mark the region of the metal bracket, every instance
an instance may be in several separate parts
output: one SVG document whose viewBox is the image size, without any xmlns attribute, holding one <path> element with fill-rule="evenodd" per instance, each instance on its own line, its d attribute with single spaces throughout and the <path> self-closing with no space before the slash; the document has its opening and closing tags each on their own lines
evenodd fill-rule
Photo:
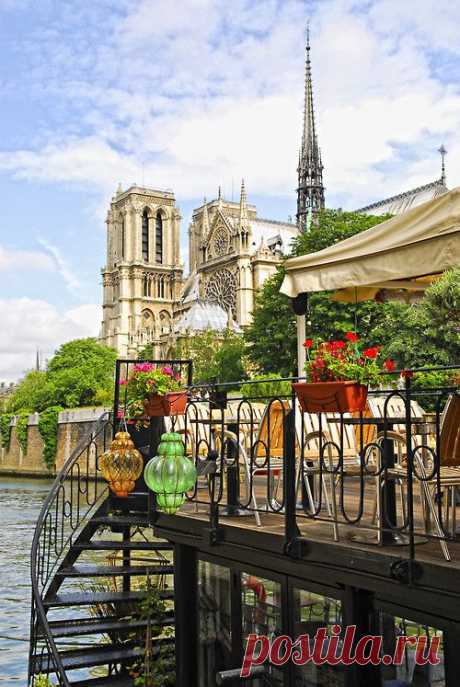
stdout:
<svg viewBox="0 0 460 687">
<path fill-rule="evenodd" d="M 224 540 L 224 531 L 222 527 L 219 526 L 215 527 L 207 528 L 203 530 L 203 541 L 210 546 L 214 546 L 220 543 Z"/>
<path fill-rule="evenodd" d="M 299 560 L 302 559 L 306 552 L 307 548 L 307 543 L 299 537 L 295 537 L 287 542 L 284 547 L 284 553 L 291 558 Z"/>
<path fill-rule="evenodd" d="M 391 564 L 390 573 L 392 578 L 403 584 L 409 584 L 420 579 L 423 573 L 423 568 L 418 562 L 404 559 L 399 559 Z"/>
</svg>

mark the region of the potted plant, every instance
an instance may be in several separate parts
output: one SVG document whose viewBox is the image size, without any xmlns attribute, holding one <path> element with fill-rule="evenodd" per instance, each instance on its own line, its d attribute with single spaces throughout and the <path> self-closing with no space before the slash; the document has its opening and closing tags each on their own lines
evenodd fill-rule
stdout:
<svg viewBox="0 0 460 687">
<path fill-rule="evenodd" d="M 396 368 L 393 360 L 387 360 L 380 364 L 381 352 L 379 347 L 371 347 L 363 348 L 357 335 L 353 332 L 348 332 L 345 336 L 345 340 L 326 342 L 307 339 L 304 344 L 307 352 L 307 360 L 305 366 L 308 381 L 304 383 L 297 383 L 293 385 L 303 412 L 356 412 L 365 410 L 369 387 L 378 387 L 382 380 L 381 375 L 384 370 L 390 372 Z"/>
<path fill-rule="evenodd" d="M 123 380 L 121 384 L 127 385 L 127 395 L 128 399 L 127 410 L 129 416 L 138 420 L 143 418 L 185 414 L 187 395 L 182 378 L 170 366 L 158 367 L 151 363 L 139 363 L 134 366 L 132 373 L 127 380 Z"/>
</svg>

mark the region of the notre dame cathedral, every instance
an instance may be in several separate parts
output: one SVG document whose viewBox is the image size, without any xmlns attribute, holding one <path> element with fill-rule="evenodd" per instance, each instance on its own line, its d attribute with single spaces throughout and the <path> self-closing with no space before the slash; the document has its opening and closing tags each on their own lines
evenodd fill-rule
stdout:
<svg viewBox="0 0 460 687">
<path fill-rule="evenodd" d="M 103 271 L 103 317 L 100 340 L 117 350 L 120 357 L 133 357 L 148 344 L 152 345 L 155 356 L 166 358 L 175 341 L 207 329 L 222 331 L 229 327 L 238 332 L 250 322 L 256 292 L 274 272 L 298 232 L 308 231 L 316 213 L 324 207 L 323 167 L 315 124 L 309 38 L 307 34 L 303 128 L 298 167 L 297 210 L 296 223 L 259 218 L 255 206 L 248 203 L 243 181 L 239 202 L 224 200 L 219 189 L 217 199 L 204 203 L 194 210 L 189 228 L 189 274 L 185 280 L 180 253 L 180 214 L 173 192 L 133 186 L 125 190 L 119 188 L 112 200 L 107 217 L 107 261 Z M 441 178 L 423 186 L 361 208 L 357 212 L 379 215 L 398 214 L 447 191 L 444 164 L 445 149 L 441 145 L 442 165 Z"/>
</svg>

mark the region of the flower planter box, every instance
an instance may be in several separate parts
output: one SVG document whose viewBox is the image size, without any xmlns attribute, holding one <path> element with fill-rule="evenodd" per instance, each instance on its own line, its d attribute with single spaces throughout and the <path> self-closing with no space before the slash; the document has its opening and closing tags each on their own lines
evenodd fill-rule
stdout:
<svg viewBox="0 0 460 687">
<path fill-rule="evenodd" d="M 150 417 L 155 417 L 175 415 L 183 415 L 185 412 L 187 400 L 187 392 L 170 392 L 163 396 L 157 395 L 153 395 L 144 401 L 144 406 L 145 416 Z"/>
<path fill-rule="evenodd" d="M 302 411 L 310 413 L 327 412 L 357 412 L 364 411 L 366 406 L 368 387 L 352 381 L 339 381 L 335 382 L 294 383 L 293 387 L 298 398 Z"/>
</svg>

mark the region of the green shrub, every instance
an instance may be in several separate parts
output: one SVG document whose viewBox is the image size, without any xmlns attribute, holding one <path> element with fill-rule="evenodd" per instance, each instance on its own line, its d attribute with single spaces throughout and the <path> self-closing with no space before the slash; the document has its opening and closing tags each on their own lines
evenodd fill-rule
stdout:
<svg viewBox="0 0 460 687">
<path fill-rule="evenodd" d="M 2 448 L 9 450 L 10 445 L 11 433 L 11 422 L 13 417 L 13 413 L 4 413 L 0 415 L 0 444 Z"/>
<path fill-rule="evenodd" d="M 275 374 L 271 374 L 269 375 L 261 375 L 253 377 L 252 382 L 258 382 L 250 384 L 248 383 L 242 385 L 241 390 L 241 395 L 245 398 L 270 397 L 275 397 L 279 396 L 283 397 L 291 395 L 291 383 L 286 381 L 282 381 L 281 375 Z M 280 381 L 272 381 L 279 379 Z"/>
<path fill-rule="evenodd" d="M 63 408 L 59 406 L 51 406 L 40 413 L 38 425 L 38 429 L 42 438 L 44 443 L 43 456 L 43 461 L 50 472 L 54 468 L 57 446 L 58 422 L 58 417 Z"/>
<path fill-rule="evenodd" d="M 16 437 L 21 448 L 24 454 L 28 453 L 27 452 L 28 436 L 28 429 L 29 411 L 23 411 L 17 416 L 16 423 Z"/>
</svg>

